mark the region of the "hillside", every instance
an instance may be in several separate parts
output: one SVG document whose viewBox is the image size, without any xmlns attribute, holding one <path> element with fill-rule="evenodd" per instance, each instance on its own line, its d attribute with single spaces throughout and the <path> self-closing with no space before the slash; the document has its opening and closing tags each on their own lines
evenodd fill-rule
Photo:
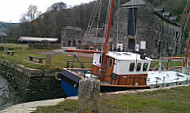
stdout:
<svg viewBox="0 0 190 113">
<path fill-rule="evenodd" d="M 57 10 L 49 11 L 43 14 L 38 18 L 35 20 L 31 22 L 22 22 L 19 28 L 19 35 L 29 36 L 48 37 L 55 37 L 60 38 L 61 36 L 61 30 L 66 26 L 72 26 L 81 27 L 84 31 L 86 30 L 91 16 L 94 8 L 97 9 L 94 11 L 99 11 L 97 7 L 98 6 L 98 2 L 94 1 L 87 4 L 84 4 L 70 8 L 65 7 L 62 9 Z M 146 0 L 155 6 L 158 7 L 164 7 L 165 11 L 169 11 L 173 14 L 171 15 L 176 15 L 180 17 L 182 14 L 187 0 Z M 101 9 L 100 18 L 97 17 L 99 16 L 95 16 L 93 27 L 96 27 L 98 22 L 99 27 L 100 27 L 104 26 L 106 18 L 108 2 L 108 0 L 102 0 L 102 5 Z M 115 0 L 114 11 L 115 12 L 118 8 L 118 0 Z M 123 4 L 131 0 L 119 0 L 122 2 L 119 4 Z M 6 26 L 6 24 L 0 24 L 0 28 L 2 26 Z M 181 19 L 180 18 L 177 20 L 179 21 Z M 15 36 L 10 36 L 13 37 Z"/>
<path fill-rule="evenodd" d="M 6 28 L 7 27 L 7 23 L 1 22 L 0 23 L 0 28 Z"/>
</svg>

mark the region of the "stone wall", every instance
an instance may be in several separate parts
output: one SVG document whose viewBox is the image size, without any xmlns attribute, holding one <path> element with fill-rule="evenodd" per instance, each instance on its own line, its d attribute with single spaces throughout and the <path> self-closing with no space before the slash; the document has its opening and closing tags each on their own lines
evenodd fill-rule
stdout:
<svg viewBox="0 0 190 113">
<path fill-rule="evenodd" d="M 139 44 L 140 45 L 142 40 L 146 42 L 146 49 L 140 49 L 140 52 L 142 52 L 151 57 L 158 57 L 161 52 L 161 56 L 168 56 L 168 48 L 170 47 L 174 49 L 176 45 L 177 35 L 177 33 L 180 33 L 182 29 L 179 24 L 168 19 L 170 17 L 166 17 L 162 15 L 165 12 L 155 12 L 154 7 L 153 9 L 150 5 L 146 4 L 147 5 L 142 5 L 136 6 L 133 8 L 137 8 L 137 12 L 136 31 L 136 35 L 131 37 L 128 33 L 128 25 L 129 13 L 129 9 L 134 7 L 122 7 L 115 13 L 114 18 L 112 37 L 115 43 L 115 49 L 117 43 L 122 44 L 123 44 L 123 50 L 126 51 L 135 51 L 135 47 L 134 49 L 129 48 L 129 42 L 130 38 L 135 40 L 135 45 Z M 177 54 L 181 54 L 182 53 L 181 49 L 182 49 L 181 45 L 181 41 L 179 41 L 178 49 Z M 118 33 L 119 35 L 117 40 L 117 36 L 117 23 L 119 27 L 118 29 Z M 118 15 L 119 17 L 119 21 L 117 21 Z"/>
<path fill-rule="evenodd" d="M 31 101 L 41 100 L 46 99 L 60 98 L 64 97 L 64 94 L 61 88 L 61 86 L 60 81 L 57 81 L 54 76 L 55 72 L 56 71 L 45 70 L 47 69 L 41 70 L 34 69 L 28 68 L 23 67 L 25 66 L 20 65 L 12 64 L 7 61 L 3 60 L 0 60 L 0 75 L 1 75 L 5 78 L 6 78 L 16 91 L 18 96 L 22 98 L 22 102 Z"/>
</svg>

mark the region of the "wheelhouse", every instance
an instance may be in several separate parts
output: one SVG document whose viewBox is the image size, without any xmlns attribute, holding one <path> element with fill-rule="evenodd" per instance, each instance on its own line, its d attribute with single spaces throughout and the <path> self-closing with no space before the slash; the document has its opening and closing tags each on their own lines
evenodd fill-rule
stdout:
<svg viewBox="0 0 190 113">
<path fill-rule="evenodd" d="M 151 59 L 147 57 L 144 57 L 136 53 L 126 52 L 109 52 L 107 55 L 107 68 L 113 68 L 111 74 L 122 75 L 126 75 L 130 74 L 131 75 L 148 74 L 148 71 L 150 67 Z M 93 74 L 98 74 L 98 71 L 100 71 L 101 61 L 101 55 L 100 53 L 96 53 L 94 54 L 93 63 L 93 67 L 96 68 L 93 72 L 95 73 Z M 96 73 L 95 71 L 96 69 Z"/>
</svg>

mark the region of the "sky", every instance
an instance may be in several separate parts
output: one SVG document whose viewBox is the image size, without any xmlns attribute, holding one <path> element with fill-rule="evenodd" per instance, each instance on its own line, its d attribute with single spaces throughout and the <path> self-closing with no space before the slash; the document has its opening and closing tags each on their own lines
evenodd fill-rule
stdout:
<svg viewBox="0 0 190 113">
<path fill-rule="evenodd" d="M 38 11 L 41 11 L 43 14 L 47 9 L 47 8 L 51 6 L 53 3 L 62 2 L 66 3 L 67 5 L 67 6 L 71 7 L 77 5 L 79 5 L 83 3 L 87 3 L 91 1 L 95 1 L 93 0 L 0 0 L 0 21 L 7 22 L 17 23 L 20 22 L 20 19 L 24 13 L 26 13 L 29 6 L 30 5 L 36 5 L 38 7 Z"/>
</svg>

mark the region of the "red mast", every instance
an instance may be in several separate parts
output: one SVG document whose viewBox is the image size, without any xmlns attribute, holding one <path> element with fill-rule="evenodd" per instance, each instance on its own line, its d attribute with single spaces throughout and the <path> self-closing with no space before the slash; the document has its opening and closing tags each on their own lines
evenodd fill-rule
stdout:
<svg viewBox="0 0 190 113">
<path fill-rule="evenodd" d="M 103 45 L 102 57 L 101 68 L 100 75 L 101 73 L 100 80 L 101 82 L 103 80 L 103 76 L 101 75 L 104 75 L 106 71 L 106 65 L 107 61 L 106 54 L 108 53 L 109 49 L 109 43 L 108 45 L 110 34 L 111 29 L 111 25 L 113 10 L 114 0 L 111 0 L 110 10 L 109 15 L 108 25 L 107 29 L 106 40 Z"/>
<path fill-rule="evenodd" d="M 183 67 L 187 67 L 187 62 L 188 64 L 187 60 L 188 62 L 187 58 L 188 59 L 190 44 L 190 30 L 189 32 L 189 36 L 186 50 L 185 56 L 183 62 Z"/>
</svg>

